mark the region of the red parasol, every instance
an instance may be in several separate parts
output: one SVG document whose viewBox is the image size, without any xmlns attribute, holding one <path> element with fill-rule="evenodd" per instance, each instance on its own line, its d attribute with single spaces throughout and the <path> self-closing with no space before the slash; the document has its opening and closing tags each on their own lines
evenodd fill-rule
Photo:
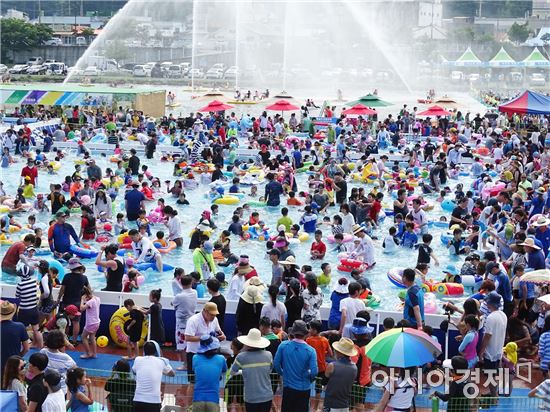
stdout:
<svg viewBox="0 0 550 412">
<path fill-rule="evenodd" d="M 417 116 L 448 116 L 452 114 L 452 113 L 448 111 L 437 105 L 435 105 L 430 107 L 426 110 L 417 114 Z"/>
<path fill-rule="evenodd" d="M 217 100 L 213 100 L 206 106 L 202 108 L 197 110 L 199 112 L 220 112 L 233 108 L 233 106 L 228 105 L 222 102 Z"/>
<path fill-rule="evenodd" d="M 300 107 L 296 106 L 285 100 L 279 100 L 274 103 L 270 105 L 265 108 L 266 110 L 279 111 L 295 111 L 300 109 Z"/>
<path fill-rule="evenodd" d="M 342 113 L 346 115 L 374 115 L 378 113 L 373 109 L 361 104 L 356 104 L 350 108 L 343 111 Z"/>
</svg>

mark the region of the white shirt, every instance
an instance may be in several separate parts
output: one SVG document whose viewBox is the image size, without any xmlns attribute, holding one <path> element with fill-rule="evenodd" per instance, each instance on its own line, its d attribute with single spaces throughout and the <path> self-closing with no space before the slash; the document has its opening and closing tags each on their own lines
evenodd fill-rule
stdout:
<svg viewBox="0 0 550 412">
<path fill-rule="evenodd" d="M 227 295 L 227 300 L 236 300 L 238 301 L 240 297 L 244 290 L 244 285 L 246 281 L 245 276 L 241 276 L 236 273 L 231 279 L 229 285 Z"/>
<path fill-rule="evenodd" d="M 133 400 L 137 402 L 160 404 L 161 402 L 161 382 L 163 374 L 168 374 L 172 369 L 170 365 L 166 359 L 154 356 L 138 356 L 135 360 L 132 369 L 136 378 L 136 388 Z"/>
<path fill-rule="evenodd" d="M 342 219 L 342 226 L 345 234 L 346 233 L 352 233 L 352 229 L 355 224 L 355 220 L 352 214 L 348 213 L 347 215 L 341 214 L 340 215 Z"/>
<path fill-rule="evenodd" d="M 484 333 L 491 335 L 491 337 L 485 351 L 484 358 L 490 361 L 495 361 L 500 360 L 502 356 L 505 339 L 507 324 L 507 316 L 503 311 L 497 310 L 489 314 L 485 322 L 485 329 Z"/>
<path fill-rule="evenodd" d="M 270 321 L 276 320 L 280 321 L 282 316 L 286 317 L 287 311 L 286 307 L 281 301 L 276 301 L 276 306 L 274 306 L 269 302 L 263 305 L 260 317 L 268 317 Z"/>
<path fill-rule="evenodd" d="M 48 394 L 41 408 L 43 412 L 66 412 L 65 395 L 61 389 L 56 392 Z"/>
<path fill-rule="evenodd" d="M 366 309 L 364 302 L 360 299 L 349 297 L 341 299 L 339 309 L 341 313 L 345 308 L 346 312 L 346 325 L 352 324 L 353 320 L 356 318 L 356 314 L 360 311 Z"/>
<path fill-rule="evenodd" d="M 503 149 L 499 147 L 493 149 L 493 158 L 496 160 L 501 160 L 503 157 Z"/>
<path fill-rule="evenodd" d="M 212 332 L 221 332 L 217 318 L 216 318 L 211 322 L 207 324 L 201 311 L 193 316 L 187 321 L 187 325 L 185 333 L 186 335 L 199 337 L 204 335 L 208 335 Z M 194 342 L 187 341 L 187 353 L 196 353 L 200 345 L 200 341 Z M 136 390 L 137 393 L 137 387 Z"/>
<path fill-rule="evenodd" d="M 138 242 L 133 242 L 131 243 L 134 255 L 137 256 L 136 262 L 142 262 L 151 260 L 155 255 L 159 253 L 157 249 L 154 246 L 150 239 L 146 237 L 142 237 Z"/>
<path fill-rule="evenodd" d="M 393 236 L 389 235 L 387 235 L 383 240 L 383 245 L 384 253 L 391 253 L 397 250 L 398 246 L 395 242 Z"/>
<path fill-rule="evenodd" d="M 169 240 L 173 240 L 175 239 L 182 238 L 183 237 L 182 233 L 181 222 L 178 216 L 174 216 L 169 219 L 167 223 L 167 227 L 169 232 Z"/>
<path fill-rule="evenodd" d="M 371 266 L 375 263 L 374 250 L 374 245 L 371 238 L 365 234 L 361 241 L 359 248 L 357 252 L 359 256 L 362 256 L 362 260 L 370 266 Z"/>
</svg>

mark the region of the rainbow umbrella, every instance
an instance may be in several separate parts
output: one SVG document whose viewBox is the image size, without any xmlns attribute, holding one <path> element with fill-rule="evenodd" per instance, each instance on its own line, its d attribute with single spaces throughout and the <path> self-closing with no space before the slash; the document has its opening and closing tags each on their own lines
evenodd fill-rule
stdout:
<svg viewBox="0 0 550 412">
<path fill-rule="evenodd" d="M 365 348 L 366 355 L 375 363 L 390 367 L 399 367 L 404 368 L 416 366 L 420 366 L 433 361 L 442 353 L 440 344 L 436 342 L 428 335 L 424 332 L 411 328 L 396 328 L 384 332 L 375 337 Z"/>
</svg>

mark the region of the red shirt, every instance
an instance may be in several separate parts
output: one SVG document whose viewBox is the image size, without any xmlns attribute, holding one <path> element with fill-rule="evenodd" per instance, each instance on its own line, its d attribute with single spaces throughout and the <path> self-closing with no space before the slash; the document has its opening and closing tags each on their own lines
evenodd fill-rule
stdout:
<svg viewBox="0 0 550 412">
<path fill-rule="evenodd" d="M 326 245 L 321 241 L 317 242 L 313 242 L 311 246 L 311 251 L 317 251 L 320 256 L 324 256 L 326 252 Z"/>
<path fill-rule="evenodd" d="M 330 346 L 328 339 L 324 337 L 317 335 L 319 336 L 314 336 L 306 338 L 306 343 L 310 346 L 314 348 L 317 355 L 317 363 L 319 372 L 324 372 L 326 369 L 326 354 L 329 352 Z"/>
<path fill-rule="evenodd" d="M 38 169 L 34 166 L 30 168 L 26 166 L 22 169 L 21 173 L 21 177 L 30 177 L 30 183 L 34 186 L 36 186 L 36 179 L 38 175 Z"/>
<path fill-rule="evenodd" d="M 369 210 L 369 217 L 375 222 L 377 221 L 379 212 L 380 212 L 381 208 L 382 207 L 380 202 L 377 200 L 375 200 L 371 206 Z"/>
<path fill-rule="evenodd" d="M 26 247 L 23 241 L 19 241 L 10 246 L 10 247 L 6 252 L 1 265 L 3 267 L 7 267 L 14 268 L 19 261 L 19 256 L 25 251 Z"/>
<path fill-rule="evenodd" d="M 81 226 L 83 234 L 82 235 L 82 239 L 85 240 L 93 240 L 95 237 L 95 232 L 91 233 L 87 233 L 88 229 L 91 229 L 90 223 L 88 219 L 89 218 L 83 217 L 81 219 Z"/>
</svg>

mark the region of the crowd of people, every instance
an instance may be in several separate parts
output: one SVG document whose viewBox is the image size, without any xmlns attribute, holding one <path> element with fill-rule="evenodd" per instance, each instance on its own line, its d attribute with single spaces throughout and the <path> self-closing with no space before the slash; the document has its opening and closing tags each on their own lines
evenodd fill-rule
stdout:
<svg viewBox="0 0 550 412">
<path fill-rule="evenodd" d="M 96 335 L 101 326 L 100 302 L 87 277 L 84 259 L 92 259 L 105 276 L 104 291 L 138 293 L 145 269 L 166 270 L 165 253 L 188 246 L 193 268 L 173 268 L 172 292 L 176 323 L 173 336 L 164 328 L 160 288 L 149 292 L 150 307 L 137 307 L 130 293 L 124 303 L 130 318 L 124 330 L 128 337 L 128 355 L 116 364 L 117 379 L 124 379 L 132 395 L 120 396 L 120 385 L 111 382 L 109 402 L 116 407 L 119 398 L 136 411 L 161 410 L 160 378 L 186 369 L 194 410 L 218 410 L 220 379 L 228 373 L 230 388 L 245 387 L 228 399 L 252 411 L 361 408 L 371 381 L 372 363 L 363 350 L 373 337 L 369 311 L 377 304 L 371 281 L 377 270 L 376 248 L 381 248 L 389 260 L 398 248 L 410 255 L 409 265 L 398 274 L 403 287 L 401 320 L 386 319 L 382 328 L 409 327 L 433 334 L 426 322 L 425 288 L 442 260 L 433 250 L 434 226 L 449 228 L 450 238 L 444 243 L 454 262 L 443 269 L 442 283 L 461 284 L 467 277 L 475 280 L 475 292 L 461 303 L 444 305 L 459 333 L 460 352 L 451 365 L 453 371 L 481 366 L 486 375 L 523 357 L 538 365 L 547 378 L 550 359 L 550 304 L 538 299 L 548 294 L 548 283 L 523 282 L 522 277 L 549 266 L 550 226 L 548 118 L 544 116 L 473 116 L 456 111 L 450 117 L 420 119 L 404 105 L 398 114 L 381 119 L 339 117 L 322 132 L 315 130 L 305 104 L 300 117 L 228 115 L 191 113 L 188 117 L 152 119 L 131 110 L 91 113 L 75 108 L 62 114 L 72 122 L 38 136 L 26 127 L 1 135 L 2 168 L 21 168 L 20 183 L 11 194 L 0 181 L 1 229 L 5 252 L 1 265 L 4 274 L 17 277 L 16 305 L 2 302 L 1 355 L 4 387 L 18 392 L 21 410 L 49 412 L 68 405 L 74 411 L 86 410 L 95 400 L 84 370 L 86 359 L 97 358 Z M 197 216 L 189 244 L 184 246 L 183 225 L 177 212 L 191 203 L 185 194 L 202 187 L 213 204 Z M 378 410 L 411 410 L 414 396 L 401 376 L 388 386 Z M 102 171 L 85 146 L 99 131 L 115 146 L 113 167 Z M 264 241 L 272 279 L 253 265 L 258 256 L 249 256 L 234 243 L 252 238 Z M 71 157 L 55 147 L 56 142 L 76 139 L 80 144 L 73 174 L 60 178 L 55 171 Z M 231 353 L 220 354 L 227 328 L 226 300 L 238 301 L 235 314 L 237 338 L 231 342 Z M 218 218 L 218 200 L 240 199 L 225 230 Z M 160 345 L 173 341 L 180 363 L 174 370 L 161 354 Z M 310 256 L 297 256 L 290 246 L 311 236 Z M 173 169 L 173 179 L 163 182 L 155 174 L 158 160 Z M 268 233 L 261 215 L 280 213 L 275 232 Z M 346 276 L 333 277 L 328 255 L 337 255 Z M 150 318 L 151 334 L 139 357 L 144 317 Z M 160 138 L 182 149 L 179 155 L 161 153 Z M 146 157 L 124 149 L 126 141 L 141 141 Z M 321 309 L 327 292 L 331 295 L 328 323 L 322 324 Z M 238 154 L 238 148 L 257 149 L 257 155 L 244 161 Z M 77 348 L 81 353 L 78 366 L 64 351 Z M 549 393 L 550 381 L 546 379 L 532 395 Z M 49 185 L 49 193 L 34 193 L 43 178 Z M 296 223 L 288 214 L 294 207 L 304 211 Z M 30 348 L 28 329 L 35 352 L 26 363 L 22 357 Z M 298 265 L 305 260 L 323 263 L 317 275 L 310 264 Z M 77 214 L 81 225 L 77 229 L 66 219 Z M 431 210 L 437 202 L 444 213 L 434 218 Z M 199 298 L 211 298 L 196 314 Z M 470 188 L 460 182 L 461 175 L 473 180 Z M 324 398 L 309 395 L 314 381 L 316 395 L 325 390 Z M 497 386 L 491 384 L 487 395 L 498 396 Z M 300 172 L 308 175 L 305 185 L 296 178 Z M 113 205 L 123 199 L 123 210 L 117 213 Z M 389 229 L 381 224 L 382 218 L 393 219 Z M 246 178 L 250 185 L 247 193 L 241 184 Z M 449 401 L 449 393 L 433 395 Z M 87 243 L 96 241 L 98 245 L 94 252 Z"/>
</svg>

